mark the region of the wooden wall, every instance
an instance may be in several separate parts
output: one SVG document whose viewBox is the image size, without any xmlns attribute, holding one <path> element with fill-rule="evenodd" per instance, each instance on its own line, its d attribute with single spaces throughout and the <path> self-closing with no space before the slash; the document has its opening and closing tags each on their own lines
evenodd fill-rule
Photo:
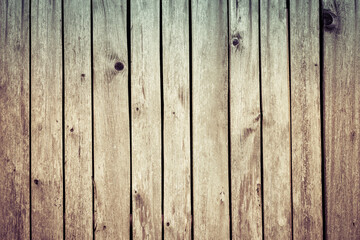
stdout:
<svg viewBox="0 0 360 240">
<path fill-rule="evenodd" d="M 360 3 L 356 0 L 257 0 L 116 0 L 1 0 L 0 8 L 0 239 L 310 239 L 360 239 Z"/>
</svg>

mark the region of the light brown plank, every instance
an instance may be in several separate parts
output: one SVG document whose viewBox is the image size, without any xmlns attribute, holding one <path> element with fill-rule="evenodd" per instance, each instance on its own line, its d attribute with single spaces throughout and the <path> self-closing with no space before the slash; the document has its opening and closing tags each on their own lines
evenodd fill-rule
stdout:
<svg viewBox="0 0 360 240">
<path fill-rule="evenodd" d="M 291 97 L 292 149 L 292 171 L 293 205 L 293 239 L 322 239 L 323 232 L 322 207 L 322 183 L 321 178 L 322 170 L 321 147 L 320 88 L 320 50 L 319 1 L 296 1 L 290 0 L 290 31 Z"/>
<path fill-rule="evenodd" d="M 264 217 L 264 235 L 266 239 L 291 239 L 291 233 L 291 171 L 290 134 L 289 64 L 288 57 L 287 12 L 285 0 L 261 0 L 260 4 L 261 48 L 262 103 L 263 115 L 263 161 Z"/>
<path fill-rule="evenodd" d="M 190 78 L 189 53 L 189 6 L 188 0 L 175 1 L 163 0 L 162 5 L 163 63 L 163 81 L 164 103 L 164 225 L 164 235 L 165 239 L 191 239 L 191 187 L 190 170 L 191 166 L 190 159 L 190 94 L 189 83 Z"/>
<path fill-rule="evenodd" d="M 63 159 L 62 136 L 62 92 L 63 88 L 62 65 L 62 35 L 61 12 L 61 2 L 57 1 L 33 1 L 31 5 L 31 99 L 31 158 L 32 210 L 32 216 L 31 221 L 33 239 L 63 239 Z"/>
<path fill-rule="evenodd" d="M 29 115 L 29 2 L 18 0 L 0 1 L 0 113 L 0 170 L 1 168 L 0 180 L 0 239 L 29 239 L 30 235 L 29 202 Z"/>
<path fill-rule="evenodd" d="M 260 110 L 259 47 L 259 2 L 250 0 L 244 1 L 231 0 L 230 5 L 230 89 L 231 145 L 231 158 L 232 224 L 232 237 L 235 239 L 262 239 L 262 212 L 261 189 L 261 143 L 260 134 L 261 114 Z"/>
<path fill-rule="evenodd" d="M 359 239 L 360 233 L 360 161 L 360 117 L 359 113 L 360 105 L 360 17 L 360 9 L 359 2 L 347 0 L 341 1 L 335 1 L 325 0 L 323 8 L 331 10 L 337 17 L 337 23 L 334 29 L 330 30 L 325 29 L 324 36 L 324 71 L 323 80 L 324 122 L 325 146 L 326 210 L 326 239 Z"/>
<path fill-rule="evenodd" d="M 90 0 L 64 0 L 64 24 L 65 84 L 65 174 L 65 235 L 66 239 L 91 239 L 93 234 L 92 195 L 92 145 L 91 92 L 91 51 L 90 4 Z"/>
<path fill-rule="evenodd" d="M 131 83 L 132 138 L 132 179 L 133 223 L 133 235 L 134 239 L 156 239 L 160 238 L 162 233 L 161 198 L 161 104 L 160 71 L 160 5 L 159 1 L 136 0 L 131 2 Z"/>
<path fill-rule="evenodd" d="M 94 66 L 94 180 L 96 188 L 94 193 L 95 213 L 95 238 L 100 239 L 129 239 L 130 229 L 129 215 L 130 211 L 130 137 L 128 91 L 128 67 L 127 44 L 127 6 L 126 1 L 94 0 L 93 5 L 93 46 L 94 56 L 93 60 Z"/>
<path fill-rule="evenodd" d="M 229 200 L 228 163 L 228 44 L 227 1 L 210 1 L 201 0 L 192 2 L 192 53 L 193 117 L 193 190 L 194 222 L 194 239 L 228 239 L 230 234 L 229 219 Z"/>
</svg>

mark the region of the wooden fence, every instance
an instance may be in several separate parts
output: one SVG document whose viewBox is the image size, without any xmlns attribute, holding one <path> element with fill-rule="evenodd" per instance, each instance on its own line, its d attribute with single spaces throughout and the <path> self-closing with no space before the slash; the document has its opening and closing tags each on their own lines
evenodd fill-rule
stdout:
<svg viewBox="0 0 360 240">
<path fill-rule="evenodd" d="M 0 239 L 265 239 L 360 239 L 360 8 L 358 0 L 259 0 L 115 0 L 0 0 Z"/>
</svg>

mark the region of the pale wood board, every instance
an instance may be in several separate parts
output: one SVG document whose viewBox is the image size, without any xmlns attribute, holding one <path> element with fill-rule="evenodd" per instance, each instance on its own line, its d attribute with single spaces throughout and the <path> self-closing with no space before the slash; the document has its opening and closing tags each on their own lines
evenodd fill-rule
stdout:
<svg viewBox="0 0 360 240">
<path fill-rule="evenodd" d="M 231 158 L 232 224 L 232 237 L 235 239 L 262 239 L 262 220 L 261 179 L 261 138 L 260 134 L 261 114 L 260 110 L 259 45 L 259 2 L 250 0 L 244 1 L 231 0 L 230 3 L 230 31 L 229 35 L 230 53 L 230 96 Z"/>
<path fill-rule="evenodd" d="M 62 31 L 61 2 L 57 1 L 33 1 L 31 5 L 31 150 L 31 183 L 32 213 L 31 217 L 32 239 L 63 239 L 63 159 L 62 136 L 62 92 L 63 88 L 62 63 Z"/>
<path fill-rule="evenodd" d="M 91 239 L 93 235 L 92 191 L 92 133 L 91 98 L 91 26 L 90 22 L 91 18 L 91 9 L 90 0 L 64 0 L 64 36 L 65 104 L 65 187 L 65 239 Z"/>
<path fill-rule="evenodd" d="M 227 1 L 210 1 L 201 0 L 192 2 L 192 78 L 193 132 L 193 175 L 194 239 L 226 239 L 230 237 L 229 193 L 228 170 L 228 38 Z"/>
<path fill-rule="evenodd" d="M 101 239 L 130 239 L 130 139 L 128 85 L 127 27 L 127 1 L 93 0 L 93 30 L 94 98 L 94 177 L 95 189 L 94 193 L 95 215 L 95 237 Z"/>
<path fill-rule="evenodd" d="M 265 239 L 290 239 L 292 234 L 291 184 L 291 163 L 290 140 L 290 125 L 289 72 L 287 18 L 286 0 L 275 0 L 273 1 L 261 0 L 260 5 L 261 63 L 262 101 L 263 119 L 263 176 L 264 210 L 264 233 Z"/>
<path fill-rule="evenodd" d="M 132 132 L 132 177 L 133 239 L 158 239 L 162 234 L 161 197 L 161 99 L 160 72 L 160 1 L 135 0 L 131 2 L 130 6 L 131 10 L 131 89 Z"/>
<path fill-rule="evenodd" d="M 358 1 L 345 0 L 341 1 L 334 1 L 326 0 L 324 3 L 324 8 L 329 10 L 337 16 L 338 25 L 333 30 L 324 32 L 324 61 L 323 84 L 324 117 L 325 173 L 326 207 L 325 211 L 326 217 L 326 239 L 359 239 L 360 233 L 360 123 L 360 84 L 360 7 Z"/>
<path fill-rule="evenodd" d="M 163 83 L 164 105 L 164 194 L 164 235 L 165 239 L 191 239 L 191 182 L 190 171 L 191 167 L 190 158 L 190 62 L 189 35 L 189 0 L 184 0 L 174 1 L 164 0 L 162 3 L 162 23 L 163 45 Z"/>
<path fill-rule="evenodd" d="M 0 180 L 0 239 L 29 239 L 30 235 L 29 182 L 29 74 L 29 1 L 13 0 L 0 1 L 0 113 L 0 170 L 1 168 Z"/>
<path fill-rule="evenodd" d="M 320 42 L 319 9 L 320 5 L 319 1 L 296 1 L 290 0 L 290 36 L 291 90 L 292 164 L 293 218 L 293 239 L 322 239 L 323 231 L 322 208 L 322 169 L 321 146 L 321 123 L 320 100 Z"/>
</svg>

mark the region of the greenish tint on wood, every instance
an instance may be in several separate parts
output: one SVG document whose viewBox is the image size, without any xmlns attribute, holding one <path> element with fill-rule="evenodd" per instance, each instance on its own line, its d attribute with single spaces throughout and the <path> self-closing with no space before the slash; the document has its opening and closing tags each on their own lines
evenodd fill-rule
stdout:
<svg viewBox="0 0 360 240">
<path fill-rule="evenodd" d="M 33 1 L 31 5 L 31 160 L 31 193 L 32 213 L 31 217 L 32 239 L 63 239 L 63 157 L 62 134 L 62 93 L 63 87 L 62 64 L 62 43 L 61 2 L 57 1 L 52 2 L 46 1 Z"/>
<path fill-rule="evenodd" d="M 332 30 L 325 27 L 324 36 L 324 68 L 323 72 L 324 130 L 325 164 L 325 190 L 326 238 L 330 240 L 335 239 L 359 239 L 360 233 L 360 139 L 360 84 L 360 7 L 358 1 L 346 0 L 324 0 L 324 9 L 330 10 L 337 17 L 334 22 Z"/>
</svg>

